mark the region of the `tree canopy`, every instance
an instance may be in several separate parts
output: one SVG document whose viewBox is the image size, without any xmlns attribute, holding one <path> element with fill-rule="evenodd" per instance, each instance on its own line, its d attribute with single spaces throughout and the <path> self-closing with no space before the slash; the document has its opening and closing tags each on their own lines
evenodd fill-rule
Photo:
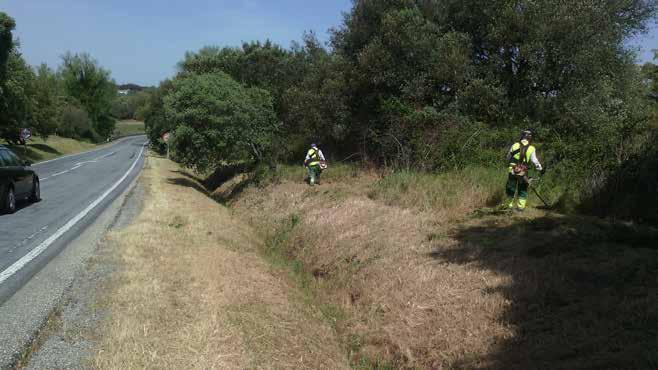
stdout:
<svg viewBox="0 0 658 370">
<path fill-rule="evenodd" d="M 164 112 L 167 120 L 176 124 L 176 129 L 173 134 L 173 147 L 182 163 L 200 170 L 205 170 L 222 161 L 242 160 L 248 158 L 263 160 L 272 142 L 272 137 L 277 128 L 271 95 L 266 91 L 258 88 L 246 88 L 224 73 L 220 72 L 211 74 L 195 74 L 173 80 L 170 94 L 164 96 Z"/>
<path fill-rule="evenodd" d="M 498 165 L 506 149 L 524 128 L 534 128 L 555 181 L 565 181 L 580 189 L 595 189 L 607 173 L 611 173 L 646 144 L 653 104 L 647 91 L 647 74 L 651 67 L 640 68 L 635 64 L 635 54 L 627 45 L 628 38 L 643 32 L 656 16 L 658 0 L 590 1 L 525 0 L 513 1 L 439 0 L 354 0 L 341 25 L 331 30 L 331 42 L 324 47 L 311 32 L 287 49 L 268 41 L 243 43 L 240 47 L 209 46 L 185 55 L 173 80 L 159 89 L 148 109 L 147 130 L 156 139 L 163 131 L 183 126 L 177 115 L 165 112 L 173 96 L 182 99 L 181 90 L 188 91 L 184 100 L 216 107 L 223 98 L 218 90 L 263 89 L 269 93 L 276 122 L 276 135 L 272 136 L 271 155 L 284 160 L 297 160 L 309 142 L 321 142 L 328 153 L 362 160 L 375 165 L 438 171 L 472 165 Z M 179 136 L 190 140 L 184 145 L 177 141 L 176 148 L 195 147 L 184 163 L 213 167 L 226 160 L 249 159 L 253 153 L 247 150 L 227 151 L 224 143 L 206 152 L 198 144 L 208 128 L 202 125 L 189 132 L 190 118 Z M 195 98 L 189 81 L 194 81 L 218 100 L 212 102 Z M 223 82 L 210 88 L 204 84 L 220 75 Z M 224 112 L 205 110 L 210 116 L 226 117 Z M 235 94 L 230 99 L 248 99 L 244 94 Z M 193 112 L 193 103 L 185 112 Z"/>
<path fill-rule="evenodd" d="M 117 96 L 116 86 L 110 76 L 110 72 L 104 69 L 89 55 L 85 53 L 81 54 L 74 54 L 68 53 L 63 56 L 63 64 L 61 68 L 61 72 L 67 92 L 71 97 L 77 99 L 86 110 L 92 122 L 95 132 L 104 138 L 108 138 L 114 130 L 115 122 L 111 114 L 112 101 Z"/>
<path fill-rule="evenodd" d="M 74 55 L 67 53 L 63 58 L 63 65 L 57 72 L 44 64 L 36 68 L 29 66 L 20 53 L 18 44 L 14 39 L 12 33 L 15 27 L 15 21 L 5 13 L 0 12 L 0 137 L 10 142 L 16 143 L 20 142 L 19 132 L 21 128 L 30 128 L 33 135 L 45 137 L 54 133 L 75 138 L 86 138 L 90 140 L 98 140 L 108 138 L 114 129 L 114 121 L 110 114 L 110 105 L 116 94 L 109 72 L 103 69 L 87 54 Z"/>
</svg>

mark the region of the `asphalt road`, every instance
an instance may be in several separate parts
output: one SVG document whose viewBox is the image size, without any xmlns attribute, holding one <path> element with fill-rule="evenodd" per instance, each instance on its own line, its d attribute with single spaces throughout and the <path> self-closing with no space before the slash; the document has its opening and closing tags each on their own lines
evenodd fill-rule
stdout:
<svg viewBox="0 0 658 370">
<path fill-rule="evenodd" d="M 20 202 L 18 211 L 11 215 L 0 215 L 0 306 L 10 297 L 78 235 L 123 191 L 139 173 L 143 165 L 146 140 L 146 136 L 137 136 L 120 140 L 112 145 L 97 150 L 37 164 L 33 166 L 41 181 L 41 189 L 42 201 L 34 204 Z"/>
</svg>

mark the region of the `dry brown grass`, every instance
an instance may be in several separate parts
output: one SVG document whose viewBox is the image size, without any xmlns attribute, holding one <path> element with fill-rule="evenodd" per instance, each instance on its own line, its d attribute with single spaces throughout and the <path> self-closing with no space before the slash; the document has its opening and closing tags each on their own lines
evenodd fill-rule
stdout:
<svg viewBox="0 0 658 370">
<path fill-rule="evenodd" d="M 383 204 L 365 197 L 371 178 L 361 179 L 352 184 L 310 189 L 303 184 L 285 183 L 274 186 L 267 191 L 249 190 L 234 206 L 247 217 L 261 223 L 263 228 L 273 230 L 290 214 L 300 215 L 303 225 L 292 234 L 287 253 L 304 262 L 307 270 L 317 277 L 315 287 L 323 301 L 338 304 L 346 314 L 347 319 L 341 323 L 339 330 L 352 341 L 353 363 L 383 362 L 398 366 L 440 368 L 467 356 L 485 356 L 498 341 L 514 334 L 513 329 L 496 320 L 511 302 L 500 294 L 483 295 L 485 288 L 493 289 L 509 283 L 510 276 L 469 266 L 442 264 L 429 257 L 433 250 L 433 237 L 426 231 L 440 228 L 439 221 L 429 214 Z M 442 212 L 440 221 L 445 221 L 446 214 Z"/>
<path fill-rule="evenodd" d="M 347 368 L 347 359 L 339 346 L 333 330 L 319 318 L 319 314 L 313 307 L 301 304 L 295 290 L 279 272 L 273 270 L 257 253 L 261 241 L 250 227 L 235 220 L 230 211 L 214 202 L 202 193 L 199 185 L 178 171 L 177 166 L 163 159 L 149 157 L 141 181 L 147 194 L 143 211 L 131 226 L 108 236 L 119 245 L 120 271 L 102 300 L 111 314 L 102 328 L 98 352 L 93 361 L 95 367 L 104 369 L 145 368 L 171 369 L 188 368 L 278 368 Z"/>
<path fill-rule="evenodd" d="M 312 188 L 301 183 L 285 182 L 273 184 L 266 188 L 249 188 L 231 203 L 238 213 L 276 241 L 281 254 L 290 260 L 301 262 L 306 273 L 314 277 L 310 284 L 318 303 L 336 306 L 342 312 L 336 326 L 344 345 L 350 350 L 352 363 L 356 367 L 374 368 L 376 364 L 400 368 L 498 368 L 502 369 L 557 368 L 643 368 L 648 364 L 658 364 L 655 338 L 647 328 L 658 323 L 658 297 L 650 292 L 658 291 L 658 253 L 641 240 L 632 247 L 622 240 L 609 244 L 606 223 L 596 226 L 593 220 L 551 215 L 539 210 L 530 210 L 524 215 L 489 215 L 470 217 L 466 214 L 474 210 L 473 191 L 466 189 L 457 193 L 456 206 L 441 210 L 412 207 L 372 196 L 375 179 L 365 176 Z M 634 274 L 632 266 L 638 266 L 640 273 Z M 489 200 L 484 196 L 479 207 Z"/>
</svg>

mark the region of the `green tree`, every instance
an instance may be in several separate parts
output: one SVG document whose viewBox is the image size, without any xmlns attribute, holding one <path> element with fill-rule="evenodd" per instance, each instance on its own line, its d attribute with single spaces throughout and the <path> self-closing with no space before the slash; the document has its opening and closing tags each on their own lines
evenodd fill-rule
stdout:
<svg viewBox="0 0 658 370">
<path fill-rule="evenodd" d="M 12 32 L 16 25 L 14 20 L 5 13 L 0 12 L 0 137 L 10 141 L 16 141 L 18 138 L 17 130 L 20 122 L 25 120 L 27 99 L 23 91 L 20 89 L 21 85 L 26 76 L 26 69 L 20 70 L 21 64 L 16 53 Z"/>
<path fill-rule="evenodd" d="M 83 139 L 94 140 L 96 135 L 93 129 L 91 120 L 84 108 L 72 103 L 68 103 L 61 107 L 59 127 L 58 125 L 57 132 L 60 136 L 76 139 Z"/>
<path fill-rule="evenodd" d="M 113 100 L 111 110 L 112 116 L 118 119 L 124 120 L 129 119 L 140 120 L 140 121 L 144 120 L 145 109 L 150 97 L 150 90 L 146 90 L 126 95 L 119 95 Z"/>
<path fill-rule="evenodd" d="M 351 146 L 345 141 L 350 140 L 350 112 L 349 105 L 350 97 L 349 82 L 345 72 L 344 61 L 321 46 L 314 34 L 305 34 L 302 45 L 295 45 L 294 52 L 297 63 L 304 66 L 300 70 L 301 81 L 290 86 L 285 92 L 282 99 L 282 119 L 283 125 L 281 139 L 277 147 L 285 152 L 278 154 L 284 158 L 295 158 L 308 147 L 310 142 L 319 142 L 331 152 L 335 153 L 344 147 Z"/>
<path fill-rule="evenodd" d="M 87 54 L 74 54 L 68 53 L 63 56 L 63 64 L 61 68 L 61 72 L 64 81 L 64 85 L 69 96 L 80 102 L 87 112 L 93 124 L 94 131 L 102 138 L 109 138 L 113 132 L 115 127 L 115 121 L 111 113 L 112 103 L 117 95 L 116 86 L 110 76 L 110 72 L 102 68 L 97 61 Z"/>
<path fill-rule="evenodd" d="M 589 154 L 608 151 L 602 159 L 607 163 L 615 162 L 617 156 L 612 148 L 624 146 L 624 138 L 631 137 L 640 130 L 642 117 L 632 112 L 641 112 L 643 99 L 636 94 L 637 80 L 630 69 L 633 65 L 633 55 L 623 44 L 627 38 L 646 29 L 647 24 L 655 15 L 658 2 L 650 0 L 597 2 L 541 0 L 504 1 L 445 0 L 355 0 L 351 12 L 346 15 L 342 26 L 332 32 L 333 49 L 346 63 L 353 136 L 363 138 L 359 146 L 372 158 L 381 158 L 386 161 L 400 157 L 402 151 L 416 156 L 415 165 L 426 165 L 424 144 L 436 148 L 448 145 L 444 139 L 468 140 L 475 121 L 483 121 L 491 129 L 507 134 L 509 128 L 533 125 L 545 134 L 543 139 L 569 143 L 569 154 L 559 159 L 581 160 Z M 442 167 L 449 158 L 476 158 L 475 153 L 461 151 L 462 145 L 452 145 L 462 152 L 437 157 L 432 167 Z M 615 145 L 573 145 L 575 137 L 592 138 L 591 142 L 616 140 Z M 418 147 L 418 138 L 423 138 L 424 146 Z M 452 136 L 451 129 L 465 134 Z M 625 107 L 641 108 L 630 112 Z"/>
<path fill-rule="evenodd" d="M 187 52 L 183 61 L 178 64 L 181 75 L 224 72 L 240 83 L 248 87 L 256 87 L 264 89 L 270 92 L 274 100 L 274 106 L 279 117 L 281 120 L 283 95 L 287 89 L 300 82 L 304 74 L 304 61 L 292 50 L 287 50 L 267 40 L 263 43 L 259 42 L 244 43 L 240 48 L 236 48 L 209 46 L 203 48 L 197 52 Z"/>
<path fill-rule="evenodd" d="M 143 114 L 145 125 L 145 130 L 151 144 L 152 148 L 162 153 L 166 150 L 166 146 L 161 139 L 162 135 L 175 129 L 175 124 L 167 119 L 165 112 L 164 97 L 172 90 L 172 81 L 167 79 L 161 82 L 157 89 L 152 90 L 149 94 L 148 100 L 143 108 Z"/>
<path fill-rule="evenodd" d="M 28 127 L 33 127 L 34 119 L 33 110 L 35 106 L 34 95 L 34 84 L 35 76 L 33 70 L 28 66 L 20 55 L 14 51 L 9 54 L 6 67 L 7 74 L 7 78 L 0 86 L 0 125 L 0 137 L 12 143 L 20 143 L 20 138 L 19 134 L 21 128 Z"/>
<path fill-rule="evenodd" d="M 62 82 L 59 75 L 45 64 L 41 64 L 36 70 L 33 93 L 34 97 L 33 121 L 39 135 L 44 137 L 54 133 L 58 126 L 62 108 L 65 100 L 65 95 Z"/>
<path fill-rule="evenodd" d="M 658 65 L 648 62 L 642 66 L 642 73 L 644 78 L 648 85 L 649 93 L 651 96 L 651 98 L 658 100 Z M 654 50 L 654 60 L 658 60 L 658 50 Z"/>
<path fill-rule="evenodd" d="M 14 49 L 14 43 L 12 31 L 13 31 L 16 25 L 14 20 L 4 12 L 0 12 L 0 83 L 6 79 L 7 73 L 7 63 L 10 55 Z"/>
<path fill-rule="evenodd" d="M 218 165 L 224 161 L 241 161 L 250 159 L 263 160 L 267 158 L 271 150 L 273 134 L 278 130 L 271 96 L 267 91 L 256 88 L 246 88 L 223 72 L 210 74 L 196 74 L 175 79 L 172 83 L 171 91 L 163 98 L 166 120 L 176 126 L 172 145 L 177 157 L 183 164 L 203 171 Z M 149 122 L 149 130 L 153 129 Z"/>
<path fill-rule="evenodd" d="M 147 107 L 148 106 L 153 89 L 150 88 L 145 90 L 138 92 L 130 96 L 132 104 L 134 107 L 134 113 L 131 118 L 135 120 L 142 121 L 145 119 L 145 115 Z"/>
</svg>

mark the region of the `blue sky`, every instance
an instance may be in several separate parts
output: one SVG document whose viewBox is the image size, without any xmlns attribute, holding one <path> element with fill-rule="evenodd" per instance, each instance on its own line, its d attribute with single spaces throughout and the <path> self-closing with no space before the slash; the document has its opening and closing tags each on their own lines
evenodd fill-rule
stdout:
<svg viewBox="0 0 658 370">
<path fill-rule="evenodd" d="M 322 40 L 328 39 L 327 31 L 330 27 L 338 25 L 342 19 L 341 12 L 350 10 L 351 0 L 248 0 L 244 1 L 216 0 L 159 1 L 151 0 L 0 0 L 0 11 L 6 12 L 17 21 L 16 35 L 20 39 L 22 52 L 30 64 L 46 63 L 56 67 L 65 51 L 88 52 L 104 66 L 112 71 L 112 75 L 118 83 L 132 82 L 148 85 L 153 85 L 174 73 L 176 63 L 181 60 L 186 51 L 198 49 L 206 45 L 239 46 L 242 41 L 261 40 L 268 38 L 284 46 L 289 46 L 292 40 L 300 40 L 304 30 L 314 30 Z"/>
<path fill-rule="evenodd" d="M 0 9 L 17 20 L 16 34 L 22 43 L 21 49 L 28 62 L 34 65 L 44 62 L 55 68 L 59 63 L 60 56 L 67 51 L 89 53 L 108 69 L 118 83 L 132 82 L 144 85 L 154 85 L 174 73 L 176 63 L 181 59 L 186 51 L 198 49 L 206 45 L 238 45 L 243 41 L 270 39 L 284 46 L 289 46 L 292 40 L 299 40 L 304 30 L 315 30 L 322 41 L 328 39 L 327 30 L 341 23 L 341 12 L 349 10 L 352 0 L 247 0 L 243 1 L 215 0 L 164 0 L 0 0 Z M 642 49 L 640 56 L 641 61 L 651 61 L 651 48 L 658 48 L 658 28 L 654 27 L 649 35 L 633 40 L 630 44 Z"/>
</svg>

